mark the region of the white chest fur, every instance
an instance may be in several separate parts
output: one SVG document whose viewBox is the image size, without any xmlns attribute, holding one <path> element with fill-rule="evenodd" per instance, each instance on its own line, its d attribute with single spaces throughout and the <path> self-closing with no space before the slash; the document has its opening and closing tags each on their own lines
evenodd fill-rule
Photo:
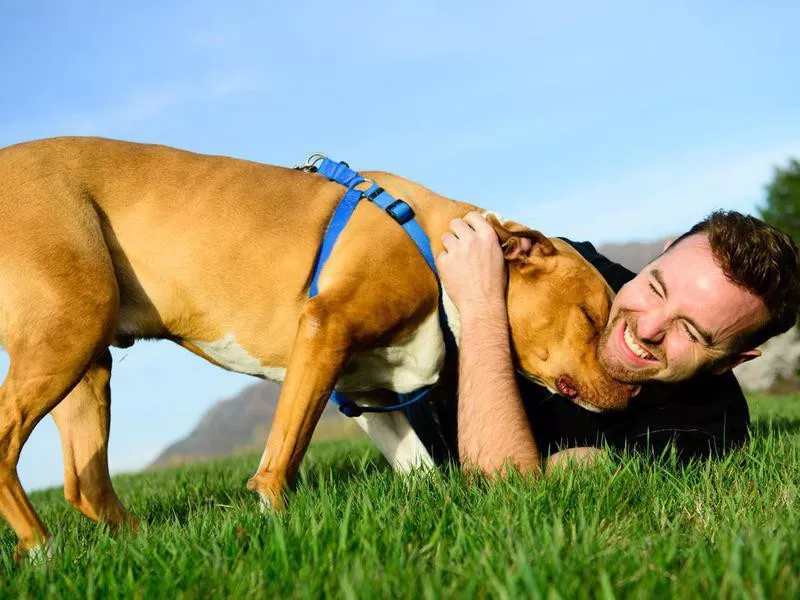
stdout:
<svg viewBox="0 0 800 600">
<path fill-rule="evenodd" d="M 364 392 L 382 388 L 403 393 L 413 391 L 423 386 L 436 383 L 444 361 L 445 347 L 437 312 L 433 311 L 410 336 L 393 346 L 377 348 L 358 353 L 351 358 L 335 388 L 345 392 Z M 237 342 L 234 333 L 228 333 L 220 339 L 212 342 L 194 341 L 191 342 L 219 364 L 230 370 L 253 375 L 280 382 L 285 378 L 286 371 L 284 367 L 265 366 Z M 457 341 L 460 333 L 460 319 L 454 303 L 445 292 L 443 302 L 450 328 Z"/>
<path fill-rule="evenodd" d="M 282 367 L 266 367 L 254 356 L 250 354 L 238 343 L 234 334 L 228 333 L 222 338 L 213 342 L 191 341 L 206 354 L 222 366 L 232 371 L 253 375 L 280 382 L 285 378 L 286 369 Z"/>
</svg>

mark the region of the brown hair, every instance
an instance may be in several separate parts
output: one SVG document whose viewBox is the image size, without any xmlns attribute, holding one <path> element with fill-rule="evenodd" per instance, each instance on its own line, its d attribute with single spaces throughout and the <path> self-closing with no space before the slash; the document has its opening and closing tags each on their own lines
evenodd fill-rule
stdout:
<svg viewBox="0 0 800 600">
<path fill-rule="evenodd" d="M 734 211 L 717 210 L 672 242 L 671 248 L 687 237 L 701 233 L 707 235 L 715 260 L 729 280 L 761 298 L 769 312 L 769 320 L 760 327 L 743 335 L 734 344 L 734 351 L 740 351 L 756 347 L 775 335 L 786 332 L 795 324 L 800 303 L 800 259 L 797 246 L 790 236 L 754 217 Z"/>
</svg>

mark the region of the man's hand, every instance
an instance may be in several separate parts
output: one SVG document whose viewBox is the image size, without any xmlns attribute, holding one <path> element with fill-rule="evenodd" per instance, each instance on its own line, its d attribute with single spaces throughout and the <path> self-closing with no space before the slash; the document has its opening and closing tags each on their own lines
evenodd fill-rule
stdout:
<svg viewBox="0 0 800 600">
<path fill-rule="evenodd" d="M 442 236 L 443 250 L 436 259 L 443 286 L 458 309 L 462 319 L 485 318 L 506 319 L 505 296 L 506 279 L 505 260 L 495 231 L 478 212 L 470 212 L 462 219 L 455 219 L 450 223 L 451 230 Z"/>
<path fill-rule="evenodd" d="M 593 447 L 574 447 L 555 452 L 548 457 L 545 462 L 545 472 L 548 476 L 556 473 L 565 471 L 571 468 L 581 468 L 590 467 L 599 461 L 609 460 L 610 456 L 608 452 L 602 449 Z"/>
</svg>

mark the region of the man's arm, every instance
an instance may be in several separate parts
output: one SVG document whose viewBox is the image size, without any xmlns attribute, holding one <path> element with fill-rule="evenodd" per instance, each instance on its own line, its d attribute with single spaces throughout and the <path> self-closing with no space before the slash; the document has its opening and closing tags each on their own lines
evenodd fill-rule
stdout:
<svg viewBox="0 0 800 600">
<path fill-rule="evenodd" d="M 540 456 L 516 384 L 510 352 L 508 326 L 504 304 L 498 309 L 478 311 L 463 302 L 464 309 L 459 308 L 462 319 L 459 359 L 458 406 L 458 439 L 460 460 L 464 466 L 477 468 L 486 474 L 502 472 L 506 462 L 523 471 L 538 471 L 541 465 Z"/>
<path fill-rule="evenodd" d="M 541 459 L 516 384 L 511 356 L 507 312 L 505 302 L 506 272 L 505 261 L 494 230 L 478 213 L 469 213 L 463 220 L 457 219 L 451 223 L 451 230 L 441 238 L 445 249 L 436 259 L 443 285 L 459 311 L 461 322 L 459 359 L 458 410 L 458 439 L 460 460 L 464 466 L 477 468 L 488 475 L 503 471 L 504 464 L 508 463 L 523 471 L 540 471 Z"/>
</svg>

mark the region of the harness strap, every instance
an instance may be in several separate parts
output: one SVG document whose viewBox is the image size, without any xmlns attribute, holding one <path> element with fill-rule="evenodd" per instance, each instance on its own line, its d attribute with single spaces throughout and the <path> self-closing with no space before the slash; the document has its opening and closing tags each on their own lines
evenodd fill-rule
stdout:
<svg viewBox="0 0 800 600">
<path fill-rule="evenodd" d="M 446 354 L 452 352 L 456 346 L 454 337 L 449 327 L 442 300 L 443 293 L 429 239 L 415 218 L 413 209 L 404 201 L 393 197 L 373 182 L 364 192 L 354 188 L 367 179 L 351 169 L 347 163 L 332 161 L 325 157 L 316 171 L 329 179 L 346 187 L 347 191 L 334 212 L 323 239 L 317 259 L 309 289 L 309 299 L 318 294 L 318 280 L 322 270 L 332 251 L 337 240 L 361 199 L 365 197 L 387 212 L 397 223 L 401 225 L 418 248 L 436 278 L 439 293 L 438 314 L 445 343 Z M 398 402 L 390 406 L 370 407 L 358 405 L 344 394 L 335 390 L 331 394 L 330 399 L 339 406 L 340 411 L 348 417 L 356 417 L 365 412 L 383 413 L 401 409 L 421 400 L 428 394 L 433 386 L 425 386 L 417 390 L 407 393 L 398 393 Z"/>
<path fill-rule="evenodd" d="M 320 248 L 309 290 L 309 297 L 315 297 L 318 293 L 318 280 L 323 267 L 327 261 L 339 236 L 343 230 L 362 197 L 362 192 L 351 187 L 345 194 L 336 209 L 329 224 Z"/>
<path fill-rule="evenodd" d="M 374 204 L 378 205 L 400 224 L 421 252 L 428 265 L 438 280 L 438 271 L 436 267 L 433 253 L 428 236 L 416 220 L 413 210 L 406 202 L 394 198 L 384 190 L 373 183 L 364 193 L 366 197 L 371 199 Z M 371 192 L 375 196 L 370 197 Z M 373 192 L 371 188 L 376 188 Z"/>
<path fill-rule="evenodd" d="M 427 235 L 414 217 L 413 209 L 404 201 L 395 199 L 376 184 L 372 184 L 363 194 L 382 208 L 401 225 L 417 247 L 436 278 L 439 296 L 438 311 L 440 324 L 445 343 L 446 352 L 454 352 L 457 346 L 452 331 L 449 326 L 443 303 L 443 291 L 430 241 Z"/>
<path fill-rule="evenodd" d="M 348 188 L 352 188 L 365 180 L 361 175 L 349 168 L 348 164 L 344 162 L 336 162 L 325 157 L 318 168 L 318 172 L 327 178 Z"/>
</svg>

